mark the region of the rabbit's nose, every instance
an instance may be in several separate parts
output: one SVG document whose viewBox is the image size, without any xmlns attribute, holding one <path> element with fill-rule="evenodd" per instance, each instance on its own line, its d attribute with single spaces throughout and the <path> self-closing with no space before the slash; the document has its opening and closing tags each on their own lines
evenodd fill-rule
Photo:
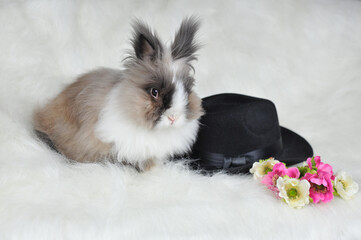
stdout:
<svg viewBox="0 0 361 240">
<path fill-rule="evenodd" d="M 171 115 L 172 116 L 167 116 L 168 118 L 171 122 L 172 125 L 175 121 L 176 119 L 176 117 L 172 115 Z"/>
</svg>

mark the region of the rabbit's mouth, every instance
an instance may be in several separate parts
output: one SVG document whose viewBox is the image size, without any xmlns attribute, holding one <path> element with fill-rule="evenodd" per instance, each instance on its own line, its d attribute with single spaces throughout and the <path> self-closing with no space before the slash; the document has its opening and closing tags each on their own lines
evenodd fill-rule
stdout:
<svg viewBox="0 0 361 240">
<path fill-rule="evenodd" d="M 161 129 L 176 128 L 180 128 L 184 126 L 187 122 L 187 120 L 185 116 L 185 113 L 170 113 L 166 112 L 166 113 L 159 117 L 159 118 L 155 124 L 154 127 L 156 129 Z"/>
</svg>

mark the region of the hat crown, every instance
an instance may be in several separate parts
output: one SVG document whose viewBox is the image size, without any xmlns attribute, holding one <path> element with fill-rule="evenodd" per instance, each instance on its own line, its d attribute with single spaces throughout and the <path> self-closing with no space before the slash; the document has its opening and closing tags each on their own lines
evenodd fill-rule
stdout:
<svg viewBox="0 0 361 240">
<path fill-rule="evenodd" d="M 257 98 L 236 94 L 219 94 L 204 99 L 203 106 L 206 113 L 201 120 L 201 126 L 194 149 L 208 152 L 224 154 L 231 156 L 235 156 L 261 148 L 281 139 L 279 123 L 275 106 L 271 101 L 265 99 Z"/>
</svg>

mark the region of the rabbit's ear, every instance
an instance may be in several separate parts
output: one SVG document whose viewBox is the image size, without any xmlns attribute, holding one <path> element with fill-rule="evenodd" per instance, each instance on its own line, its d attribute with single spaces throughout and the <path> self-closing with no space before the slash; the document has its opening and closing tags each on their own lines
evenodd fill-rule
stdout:
<svg viewBox="0 0 361 240">
<path fill-rule="evenodd" d="M 196 17 L 194 16 L 190 16 L 192 17 L 185 18 L 182 22 L 180 27 L 177 33 L 176 33 L 174 41 L 171 46 L 172 55 L 173 59 L 188 58 L 187 60 L 189 61 L 195 59 L 194 53 L 199 49 L 199 45 L 196 43 L 194 39 L 199 27 L 200 23 Z"/>
<path fill-rule="evenodd" d="M 148 59 L 153 60 L 157 58 L 160 58 L 163 50 L 162 46 L 159 39 L 156 34 L 152 32 L 150 28 L 143 22 L 139 20 L 137 20 L 132 24 L 134 33 L 133 34 L 132 42 L 136 57 L 141 60 Z"/>
</svg>

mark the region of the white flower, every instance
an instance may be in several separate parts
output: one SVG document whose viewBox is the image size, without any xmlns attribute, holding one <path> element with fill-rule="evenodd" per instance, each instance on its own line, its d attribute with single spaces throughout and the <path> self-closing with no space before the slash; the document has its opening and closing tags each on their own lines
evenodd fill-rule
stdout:
<svg viewBox="0 0 361 240">
<path fill-rule="evenodd" d="M 280 161 L 276 160 L 273 159 L 275 158 L 269 158 L 269 159 L 259 162 L 255 162 L 250 170 L 250 173 L 252 173 L 254 178 L 257 179 L 262 179 L 264 175 L 265 175 L 269 172 L 272 171 L 273 166 Z"/>
<path fill-rule="evenodd" d="M 279 177 L 277 181 L 277 187 L 279 190 L 279 196 L 284 199 L 287 204 L 292 207 L 297 208 L 303 207 L 309 203 L 309 195 L 310 183 L 306 180 L 301 180 L 294 178 L 283 177 Z"/>
<path fill-rule="evenodd" d="M 357 183 L 353 181 L 352 177 L 344 172 L 345 171 L 338 172 L 335 178 L 335 188 L 338 194 L 344 199 L 348 200 L 352 198 L 358 191 L 359 187 Z"/>
</svg>

